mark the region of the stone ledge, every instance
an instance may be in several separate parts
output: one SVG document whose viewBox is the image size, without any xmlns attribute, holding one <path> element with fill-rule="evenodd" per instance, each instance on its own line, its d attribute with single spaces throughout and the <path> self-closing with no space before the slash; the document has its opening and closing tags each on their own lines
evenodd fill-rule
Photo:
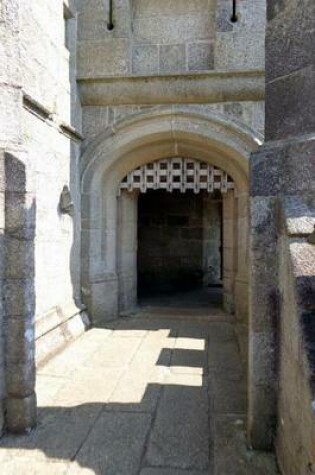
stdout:
<svg viewBox="0 0 315 475">
<path fill-rule="evenodd" d="M 313 197 L 305 198 L 307 197 L 292 196 L 288 196 L 284 198 L 283 203 L 286 221 L 287 234 L 291 236 L 308 237 L 313 231 L 315 224 L 315 198 Z"/>
<path fill-rule="evenodd" d="M 72 316 L 58 326 L 52 329 L 47 333 L 36 339 L 36 365 L 40 366 L 44 364 L 53 356 L 59 352 L 72 341 L 79 337 L 89 328 L 90 324 L 87 314 L 83 311 L 82 311 Z"/>
<path fill-rule="evenodd" d="M 31 96 L 24 92 L 23 95 L 23 107 L 29 112 L 34 115 L 39 119 L 43 121 L 48 125 L 56 128 L 59 132 L 75 142 L 79 142 L 83 141 L 82 135 L 73 127 L 69 124 L 63 121 L 51 110 Z"/>
<path fill-rule="evenodd" d="M 35 329 L 35 338 L 36 340 L 44 336 L 55 329 L 75 316 L 80 314 L 86 308 L 78 308 L 75 303 L 71 301 L 62 306 L 56 306 L 52 308 L 47 312 L 41 315 L 36 318 Z"/>
<path fill-rule="evenodd" d="M 82 106 L 128 105 L 140 103 L 145 104 L 204 103 L 230 102 L 237 101 L 263 101 L 265 93 L 265 77 L 263 71 L 234 71 L 222 72 L 210 71 L 210 72 L 152 76 L 100 77 L 93 78 L 85 77 L 78 77 Z"/>
</svg>

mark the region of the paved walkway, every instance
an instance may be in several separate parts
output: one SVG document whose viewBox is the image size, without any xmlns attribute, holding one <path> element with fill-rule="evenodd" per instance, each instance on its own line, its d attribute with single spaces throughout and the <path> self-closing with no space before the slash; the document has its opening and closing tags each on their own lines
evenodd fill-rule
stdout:
<svg viewBox="0 0 315 475">
<path fill-rule="evenodd" d="M 0 442 L 0 474 L 5 475 L 75 475 L 250 475 L 274 475 L 276 471 L 273 456 L 246 450 L 245 432 L 246 390 L 245 373 L 233 323 L 229 317 L 202 307 L 196 309 L 186 306 L 182 308 L 166 306 L 142 309 L 137 316 L 122 318 L 107 329 L 92 329 L 39 370 L 37 385 L 39 409 L 38 427 L 30 435 L 18 437 L 6 436 Z"/>
</svg>

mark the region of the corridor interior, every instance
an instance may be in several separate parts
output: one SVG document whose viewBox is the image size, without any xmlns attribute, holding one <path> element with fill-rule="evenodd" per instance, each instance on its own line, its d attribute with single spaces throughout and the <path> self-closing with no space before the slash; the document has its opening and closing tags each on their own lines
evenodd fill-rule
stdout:
<svg viewBox="0 0 315 475">
<path fill-rule="evenodd" d="M 176 190 L 169 192 L 165 190 L 150 190 L 145 193 L 140 193 L 138 199 L 138 244 L 137 248 L 138 288 L 138 298 L 144 298 L 153 297 L 162 299 L 175 293 L 207 288 L 212 287 L 222 287 L 223 262 L 222 229 L 222 196 L 219 191 L 214 193 L 189 191 L 183 192 Z"/>
<path fill-rule="evenodd" d="M 273 475 L 277 473 L 273 454 L 249 451 L 246 444 L 246 357 L 239 342 L 246 337 L 246 330 L 214 304 L 209 307 L 208 292 L 197 290 L 191 293 L 177 293 L 176 300 L 168 295 L 163 298 L 144 301 L 136 314 L 116 320 L 103 329 L 93 328 L 40 368 L 37 375 L 37 392 L 39 409 L 37 428 L 25 436 L 6 435 L 0 442 L 0 461 L 1 473 L 18 475 L 31 474 L 65 475 L 69 474 L 100 475 Z"/>
</svg>

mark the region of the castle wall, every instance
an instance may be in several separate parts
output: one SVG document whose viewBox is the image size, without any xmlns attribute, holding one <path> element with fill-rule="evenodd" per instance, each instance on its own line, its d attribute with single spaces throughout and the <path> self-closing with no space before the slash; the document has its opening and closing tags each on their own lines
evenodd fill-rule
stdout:
<svg viewBox="0 0 315 475">
<path fill-rule="evenodd" d="M 5 378 L 0 367 L 0 399 L 6 398 L 6 422 L 9 429 L 14 431 L 25 430 L 33 425 L 35 417 L 36 398 L 34 393 L 35 375 L 35 361 L 40 362 L 84 329 L 81 312 L 79 264 L 80 254 L 80 187 L 79 166 L 81 113 L 76 86 L 76 29 L 75 8 L 71 2 L 65 8 L 62 0 L 37 2 L 29 1 L 2 0 L 0 4 L 1 69 L 0 88 L 1 105 L 0 109 L 1 187 L 0 226 L 2 238 L 0 243 L 2 264 L 0 277 L 3 306 L 0 310 L 1 336 L 5 335 L 4 343 L 5 355 L 1 360 L 5 366 Z M 59 205 L 61 193 L 65 185 L 69 186 L 73 203 L 73 213 L 63 214 Z"/>
<path fill-rule="evenodd" d="M 6 231 L 6 189 L 7 185 L 6 174 L 6 156 L 5 152 L 9 148 L 17 153 L 21 148 L 21 128 L 20 117 L 21 95 L 19 65 L 19 47 L 18 43 L 19 27 L 19 15 L 18 2 L 15 0 L 0 1 L 0 61 L 1 65 L 0 72 L 0 435 L 4 428 L 5 420 L 5 400 L 7 392 L 6 377 L 5 366 L 6 368 L 6 340 L 5 342 L 6 331 L 7 315 L 5 302 L 6 262 L 6 251 L 5 247 Z"/>
<path fill-rule="evenodd" d="M 284 231 L 279 244 L 280 263 L 279 278 L 282 302 L 280 328 L 281 334 L 280 340 L 279 371 L 278 422 L 276 445 L 279 464 L 283 474 L 290 475 L 303 475 L 307 473 L 312 473 L 314 466 L 314 447 L 315 433 L 312 382 L 312 365 L 306 348 L 310 346 L 312 335 L 311 328 L 314 315 L 311 304 L 314 297 L 308 290 L 312 290 L 310 283 L 312 278 L 306 271 L 311 270 L 311 266 L 306 266 L 304 261 L 305 253 L 305 244 L 297 240 L 292 234 L 292 228 Z M 315 250 L 309 245 L 307 251 L 310 263 L 314 260 Z M 294 224 L 300 228 L 297 219 Z"/>
<path fill-rule="evenodd" d="M 256 0 L 250 8 L 240 3 L 237 23 L 230 22 L 230 2 L 223 0 L 216 2 L 201 0 L 152 1 L 132 0 L 114 0 L 114 30 L 107 29 L 107 0 L 35 1 L 2 0 L 0 4 L 1 67 L 0 148 L 4 150 L 2 163 L 5 179 L 0 192 L 2 199 L 2 232 L 8 245 L 2 245 L 5 267 L 11 271 L 3 276 L 5 308 L 0 313 L 9 325 L 6 329 L 7 349 L 11 338 L 21 341 L 12 354 L 6 355 L 7 388 L 0 384 L 0 395 L 16 396 L 9 409 L 12 430 L 30 427 L 34 418 L 34 338 L 36 342 L 36 358 L 39 363 L 84 329 L 86 322 L 82 314 L 80 265 L 81 260 L 80 237 L 81 233 L 80 152 L 83 137 L 83 148 L 89 145 L 97 134 L 131 114 L 154 110 L 168 104 L 187 104 L 188 110 L 202 103 L 206 112 L 215 112 L 228 118 L 231 123 L 248 125 L 248 132 L 263 130 L 264 112 L 263 93 L 264 45 L 264 2 Z M 62 210 L 60 199 L 65 186 L 71 191 L 66 197 L 72 206 Z M 15 243 L 17 230 L 23 234 L 23 246 Z M 10 376 L 20 370 L 20 388 Z M 32 336 L 26 349 L 23 344 L 26 333 L 32 331 Z M 11 194 L 5 194 L 9 185 L 13 186 Z M 16 184 L 16 173 L 22 178 Z"/>
<path fill-rule="evenodd" d="M 83 131 L 85 138 L 90 139 L 109 125 L 130 114 L 139 112 L 153 102 L 156 108 L 159 104 L 176 103 L 202 103 L 205 108 L 213 109 L 242 121 L 255 130 L 264 131 L 264 107 L 263 98 L 258 91 L 259 78 L 254 75 L 248 80 L 255 91 L 246 93 L 243 79 L 239 79 L 239 72 L 255 73 L 264 69 L 265 2 L 256 0 L 249 5 L 239 1 L 237 14 L 238 22 L 230 22 L 232 11 L 231 2 L 224 0 L 177 0 L 171 1 L 118 0 L 113 2 L 113 14 L 114 28 L 108 31 L 108 1 L 90 0 L 78 3 L 78 78 L 83 100 Z M 238 89 L 229 96 L 223 93 L 223 80 L 219 82 L 219 91 L 211 102 L 200 94 L 204 87 L 209 91 L 214 90 L 214 72 L 229 74 L 229 86 L 226 90 Z M 180 81 L 180 77 L 184 78 L 189 74 L 189 87 Z M 142 77 L 146 78 L 144 85 L 137 80 Z M 206 86 L 200 85 L 203 80 L 208 81 Z M 163 76 L 163 83 L 156 82 Z M 105 90 L 111 90 L 111 95 L 106 94 Z M 173 92 L 173 84 L 176 79 L 176 87 Z M 127 82 L 121 82 L 123 77 Z"/>
<path fill-rule="evenodd" d="M 313 473 L 314 469 L 314 409 L 310 403 L 314 398 L 314 305 L 315 285 L 314 246 L 309 240 L 314 224 L 315 129 L 314 110 L 315 95 L 314 88 L 314 56 L 313 52 L 314 34 L 315 4 L 307 0 L 284 0 L 280 2 L 268 1 L 266 39 L 266 143 L 251 158 L 250 221 L 250 305 L 249 360 L 249 438 L 254 448 L 265 449 L 272 447 L 276 435 L 279 463 L 285 474 Z"/>
<path fill-rule="evenodd" d="M 27 100 L 24 107 L 22 121 L 23 125 L 22 136 L 24 146 L 32 163 L 28 171 L 33 177 L 36 202 L 35 277 L 37 359 L 41 360 L 60 345 L 60 341 L 66 340 L 65 331 L 67 325 L 74 325 L 71 319 L 80 313 L 80 283 L 78 262 L 80 257 L 79 235 L 80 198 L 78 165 L 80 150 L 80 138 L 73 132 L 72 127 L 79 131 L 81 126 L 81 114 L 75 80 L 76 36 L 76 15 L 74 5 L 70 3 L 65 8 L 62 1 L 52 2 L 48 1 L 40 2 L 25 1 L 21 5 L 21 27 L 20 44 L 22 72 L 22 87 Z M 59 202 L 64 185 L 69 187 L 73 204 L 71 214 L 62 212 Z M 47 112 L 37 114 L 36 103 Z M 49 338 L 44 336 L 52 332 Z"/>
<path fill-rule="evenodd" d="M 264 129 L 264 86 L 263 82 L 264 60 L 265 2 L 255 0 L 250 6 L 242 2 L 238 3 L 237 22 L 231 22 L 232 8 L 231 2 L 224 0 L 213 1 L 207 0 L 177 0 L 171 1 L 113 0 L 113 29 L 107 29 L 109 1 L 89 0 L 78 3 L 78 82 L 82 100 L 83 112 L 82 128 L 86 147 L 108 127 L 112 127 L 122 119 L 145 112 L 155 113 L 167 104 L 185 104 L 187 111 L 197 104 L 206 112 L 213 112 L 226 117 L 229 121 L 248 126 L 249 130 L 262 133 Z M 241 320 L 246 321 L 248 277 L 245 264 L 241 274 L 237 271 L 235 285 L 238 290 L 238 306 Z M 243 234 L 246 227 L 240 226 L 239 232 L 243 255 L 247 247 L 247 236 Z M 241 212 L 247 220 L 247 205 L 239 204 Z M 246 193 L 239 203 L 247 200 Z M 231 293 L 235 287 L 231 280 Z"/>
<path fill-rule="evenodd" d="M 92 77 L 134 75 L 151 75 L 216 70 L 244 70 L 264 69 L 264 46 L 265 2 L 255 0 L 249 5 L 244 2 L 239 2 L 238 21 L 233 24 L 230 20 L 232 14 L 231 3 L 227 0 L 177 0 L 171 1 L 115 0 L 113 13 L 114 29 L 109 31 L 107 27 L 108 18 L 107 1 L 97 0 L 81 1 L 79 21 L 78 66 L 78 77 Z"/>
</svg>

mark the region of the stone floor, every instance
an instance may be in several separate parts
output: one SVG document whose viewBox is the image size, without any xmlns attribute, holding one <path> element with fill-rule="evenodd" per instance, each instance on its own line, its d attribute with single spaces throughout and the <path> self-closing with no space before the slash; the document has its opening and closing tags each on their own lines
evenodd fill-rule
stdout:
<svg viewBox="0 0 315 475">
<path fill-rule="evenodd" d="M 232 318 L 215 309 L 207 307 L 201 302 L 196 308 L 183 300 L 180 306 L 171 304 L 166 300 L 158 305 L 143 306 L 136 316 L 122 318 L 107 329 L 92 329 L 38 371 L 37 388 L 39 408 L 37 429 L 27 436 L 6 436 L 0 442 L 0 474 L 7 475 L 67 475 L 134 475 L 273 475 L 277 473 L 273 455 L 249 451 L 246 447 L 245 433 L 246 419 L 246 391 L 245 370 Z"/>
</svg>

